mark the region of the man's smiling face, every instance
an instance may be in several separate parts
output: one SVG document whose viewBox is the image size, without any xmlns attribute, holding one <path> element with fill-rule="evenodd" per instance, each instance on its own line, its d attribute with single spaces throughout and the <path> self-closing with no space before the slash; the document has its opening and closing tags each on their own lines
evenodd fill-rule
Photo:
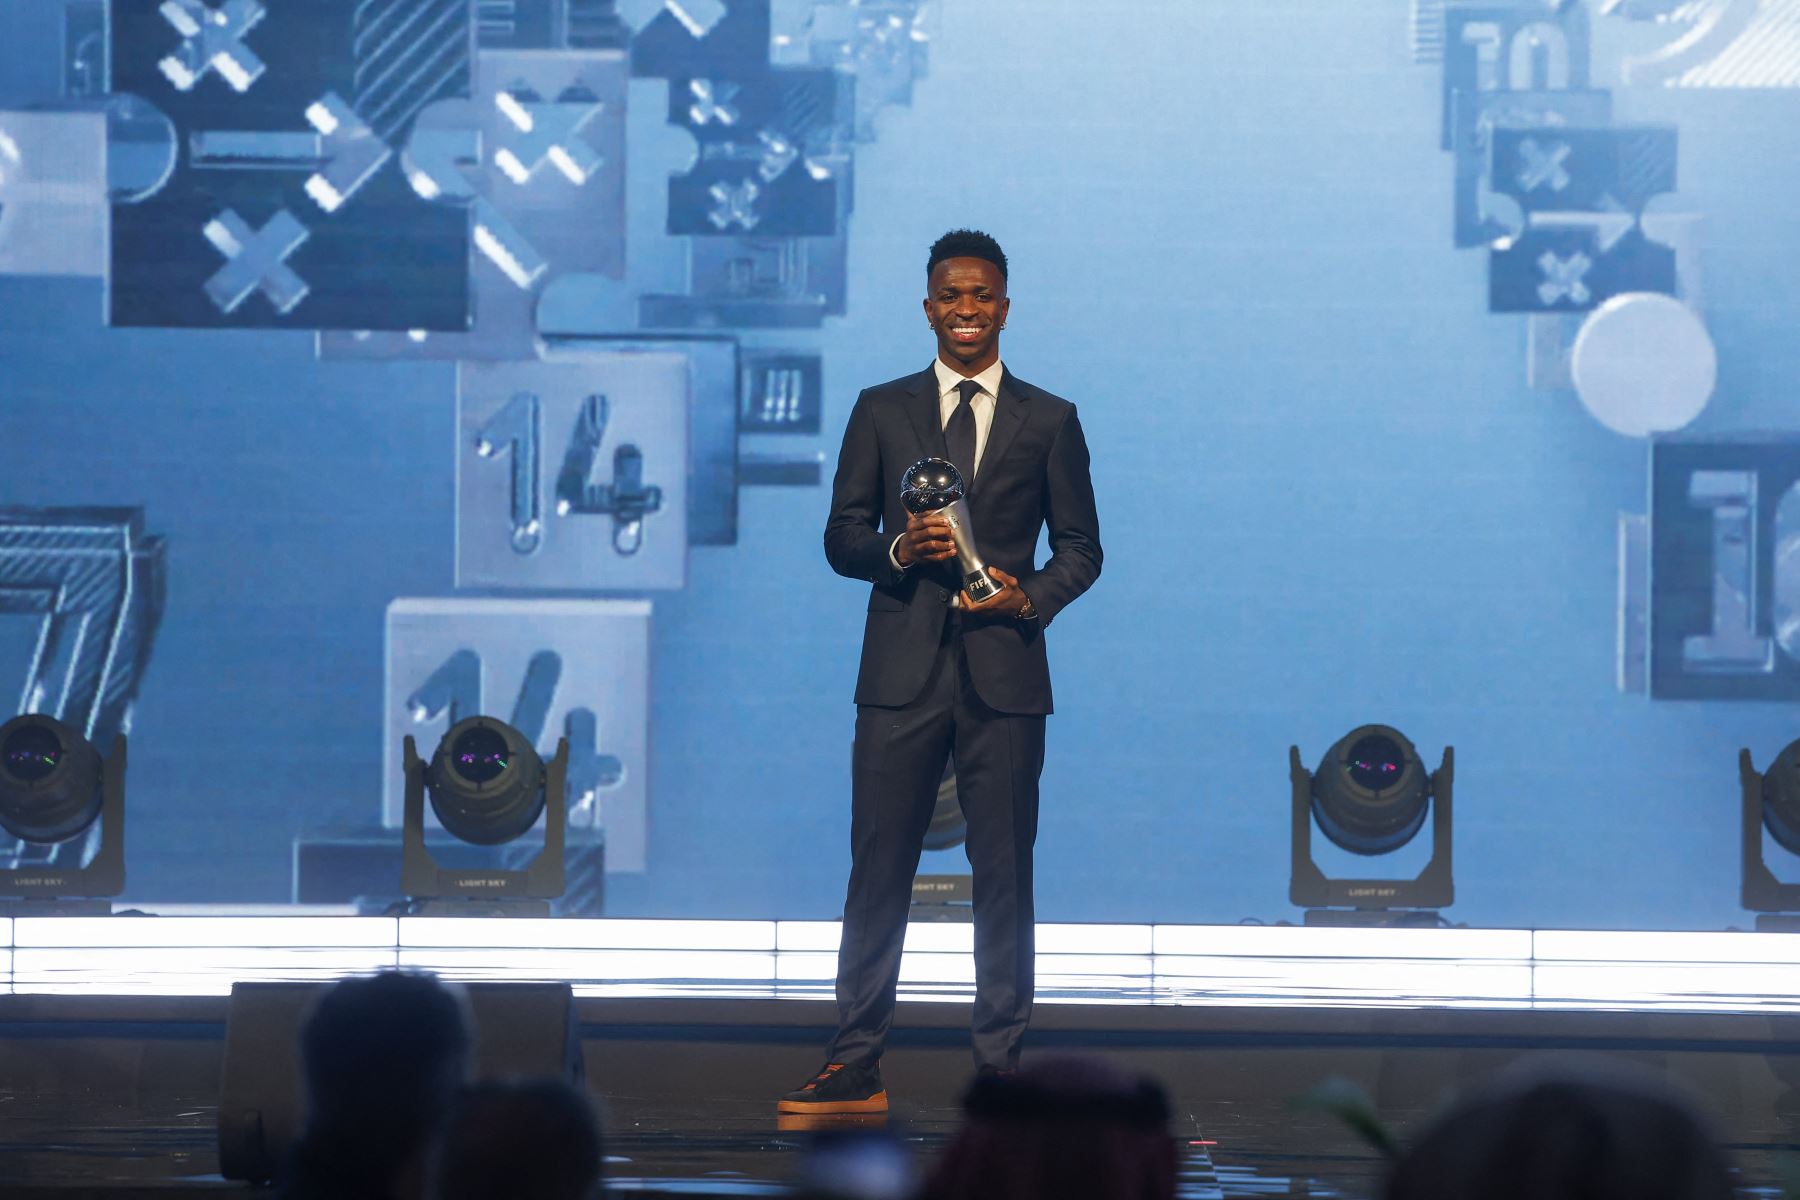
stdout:
<svg viewBox="0 0 1800 1200">
<path fill-rule="evenodd" d="M 1004 278 L 995 264 L 976 257 L 955 257 L 939 262 L 930 274 L 925 311 L 937 338 L 939 358 L 962 374 L 972 376 L 992 365 L 999 357 L 998 336 L 1009 308 Z"/>
</svg>

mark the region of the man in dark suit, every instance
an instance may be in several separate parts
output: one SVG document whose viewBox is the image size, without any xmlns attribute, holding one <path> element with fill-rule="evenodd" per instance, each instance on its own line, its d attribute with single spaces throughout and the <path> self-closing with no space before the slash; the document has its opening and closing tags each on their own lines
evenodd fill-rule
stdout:
<svg viewBox="0 0 1800 1200">
<path fill-rule="evenodd" d="M 1102 558 L 1087 446 L 1073 404 L 1010 375 L 999 361 L 999 335 L 1008 315 L 1006 256 L 988 235 L 960 229 L 939 239 L 930 252 L 925 313 L 937 340 L 937 357 L 927 370 L 863 391 L 846 426 L 824 538 L 827 561 L 841 575 L 872 582 L 855 698 L 857 709 L 852 769 L 852 862 L 838 962 L 839 1027 L 823 1070 L 778 1105 L 790 1113 L 879 1112 L 888 1106 L 878 1064 L 892 1016 L 912 884 L 946 759 L 954 761 L 972 871 L 977 984 L 971 1040 L 979 1070 L 1012 1071 L 1031 1009 L 1034 980 L 1032 860 L 1046 717 L 1053 709 L 1043 630 L 1099 576 Z M 949 524 L 937 514 L 909 515 L 900 502 L 900 476 L 913 462 L 926 457 L 947 457 L 963 474 L 980 555 L 1000 589 L 978 603 L 962 588 Z M 1041 567 L 1033 564 L 1040 531 L 1047 526 L 1051 555 Z"/>
</svg>

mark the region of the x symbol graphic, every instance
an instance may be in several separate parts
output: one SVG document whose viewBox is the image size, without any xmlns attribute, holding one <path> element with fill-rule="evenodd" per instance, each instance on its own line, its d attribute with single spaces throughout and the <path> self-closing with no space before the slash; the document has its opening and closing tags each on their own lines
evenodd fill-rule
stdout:
<svg viewBox="0 0 1800 1200">
<path fill-rule="evenodd" d="M 1571 177 L 1562 164 L 1571 154 L 1571 146 L 1563 142 L 1552 142 L 1547 150 L 1534 139 L 1526 138 L 1520 144 L 1520 154 L 1523 161 L 1518 174 L 1518 182 L 1527 193 L 1547 183 L 1552 191 L 1560 191 L 1567 187 Z"/>
<path fill-rule="evenodd" d="M 1545 279 L 1536 290 L 1541 302 L 1547 305 L 1553 304 L 1566 297 L 1573 304 L 1585 304 L 1592 296 L 1584 281 L 1586 275 L 1594 264 L 1588 256 L 1580 251 L 1575 252 L 1565 259 L 1547 250 L 1538 260 L 1537 264 Z"/>
<path fill-rule="evenodd" d="M 234 210 L 226 209 L 203 227 L 203 234 L 228 261 L 204 284 L 206 293 L 223 313 L 231 313 L 253 293 L 260 290 L 280 314 L 288 314 L 308 295 L 309 287 L 284 261 L 307 240 L 310 231 L 283 208 L 259 231 L 253 230 Z"/>
<path fill-rule="evenodd" d="M 506 144 L 494 150 L 493 161 L 514 184 L 525 185 L 547 160 L 570 182 L 580 187 L 603 163 L 602 158 L 581 135 L 581 131 L 602 112 L 603 105 L 596 101 L 560 101 L 543 104 L 530 91 L 502 89 L 495 94 L 495 104 L 507 121 L 510 132 Z"/>
<path fill-rule="evenodd" d="M 716 203 L 708 218 L 721 231 L 738 222 L 747 231 L 754 228 L 761 220 L 755 209 L 755 202 L 762 192 L 754 181 L 746 180 L 735 186 L 724 182 L 714 183 L 708 191 Z"/>
<path fill-rule="evenodd" d="M 714 120 L 724 126 L 735 125 L 741 113 L 731 102 L 741 90 L 740 85 L 729 82 L 715 83 L 709 80 L 697 79 L 688 82 L 693 101 L 689 108 L 689 117 L 693 124 L 703 126 Z"/>
<path fill-rule="evenodd" d="M 161 15 L 184 39 L 180 47 L 157 64 L 174 87 L 183 92 L 191 90 L 209 71 L 216 70 L 236 92 L 244 93 L 266 69 L 263 61 L 241 41 L 248 31 L 260 22 L 267 12 L 257 0 L 228 0 L 217 10 L 201 0 L 167 0 L 158 8 Z"/>
</svg>

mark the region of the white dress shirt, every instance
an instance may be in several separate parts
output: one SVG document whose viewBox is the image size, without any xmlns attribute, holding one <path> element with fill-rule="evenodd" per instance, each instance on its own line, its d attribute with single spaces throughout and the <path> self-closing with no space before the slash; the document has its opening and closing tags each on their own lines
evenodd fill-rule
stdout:
<svg viewBox="0 0 1800 1200">
<path fill-rule="evenodd" d="M 1002 362 L 998 360 L 974 377 L 965 377 L 952 370 L 940 358 L 934 357 L 933 368 L 939 391 L 940 428 L 946 426 L 962 399 L 958 385 L 966 378 L 973 378 L 983 389 L 970 402 L 975 425 L 975 463 L 970 469 L 969 483 L 974 483 L 985 450 L 997 403 L 997 392 L 1004 370 Z M 905 570 L 897 557 L 898 535 L 890 545 L 890 560 L 896 569 Z"/>
</svg>

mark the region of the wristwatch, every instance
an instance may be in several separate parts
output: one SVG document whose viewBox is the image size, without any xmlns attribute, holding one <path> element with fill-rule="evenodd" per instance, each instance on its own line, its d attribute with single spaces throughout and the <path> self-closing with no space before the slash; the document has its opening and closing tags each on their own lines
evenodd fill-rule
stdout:
<svg viewBox="0 0 1800 1200">
<path fill-rule="evenodd" d="M 1027 597 L 1024 602 L 1023 606 L 1017 614 L 1018 619 L 1026 621 L 1036 620 L 1038 617 L 1038 613 L 1030 599 Z"/>
</svg>

